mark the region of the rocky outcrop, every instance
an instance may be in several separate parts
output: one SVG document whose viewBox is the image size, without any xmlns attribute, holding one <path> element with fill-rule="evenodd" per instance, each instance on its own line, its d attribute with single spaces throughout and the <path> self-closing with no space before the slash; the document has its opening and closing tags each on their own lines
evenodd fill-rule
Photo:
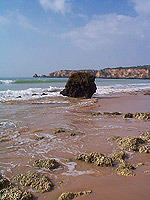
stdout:
<svg viewBox="0 0 150 200">
<path fill-rule="evenodd" d="M 122 79 L 150 79 L 150 65 L 143 65 L 145 66 L 130 67 L 108 68 L 107 68 L 99 70 L 64 70 L 56 71 L 51 73 L 46 76 L 47 75 L 43 75 L 40 77 L 58 78 L 66 78 L 70 77 L 73 73 L 80 72 L 85 72 L 95 76 L 97 78 Z M 39 76 L 35 76 L 36 75 L 35 73 L 34 77 L 38 77 Z"/>
<path fill-rule="evenodd" d="M 91 98 L 92 96 L 96 91 L 96 85 L 94 81 L 95 81 L 95 77 L 94 76 L 89 74 L 89 73 L 82 72 L 79 72 L 72 74 L 67 82 L 64 90 L 60 92 L 62 95 L 77 98 Z"/>
</svg>

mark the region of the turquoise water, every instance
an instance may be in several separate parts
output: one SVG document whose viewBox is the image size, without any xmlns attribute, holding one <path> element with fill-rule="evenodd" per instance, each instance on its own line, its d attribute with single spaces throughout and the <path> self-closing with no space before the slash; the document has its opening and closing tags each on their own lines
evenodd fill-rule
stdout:
<svg viewBox="0 0 150 200">
<path fill-rule="evenodd" d="M 28 78 L 24 77 L 24 78 L 19 77 L 17 78 L 0 78 L 0 101 L 16 100 L 20 99 L 25 100 L 43 97 L 43 94 L 49 96 L 60 96 L 60 91 L 64 88 L 66 83 L 68 79 L 66 78 Z M 96 79 L 97 90 L 96 93 L 97 95 L 101 95 L 120 92 L 129 92 L 150 89 L 150 79 Z"/>
</svg>

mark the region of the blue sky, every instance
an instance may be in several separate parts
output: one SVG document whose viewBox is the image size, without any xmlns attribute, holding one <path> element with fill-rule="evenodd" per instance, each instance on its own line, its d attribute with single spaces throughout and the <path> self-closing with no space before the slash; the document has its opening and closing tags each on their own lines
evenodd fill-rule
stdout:
<svg viewBox="0 0 150 200">
<path fill-rule="evenodd" d="M 54 71 L 62 69 L 99 69 L 107 67 L 129 66 L 133 66 L 146 64 L 150 64 L 150 0 L 0 0 L 0 76 L 32 76 L 35 72 L 39 74 L 47 74 Z"/>
</svg>

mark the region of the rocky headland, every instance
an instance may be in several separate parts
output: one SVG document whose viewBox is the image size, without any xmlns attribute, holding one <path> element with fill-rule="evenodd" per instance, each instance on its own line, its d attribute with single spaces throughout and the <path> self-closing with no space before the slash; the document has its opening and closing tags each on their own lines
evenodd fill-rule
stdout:
<svg viewBox="0 0 150 200">
<path fill-rule="evenodd" d="M 61 70 L 50 73 L 47 75 L 43 75 L 39 76 L 35 73 L 36 74 L 32 77 L 39 77 L 56 78 L 66 78 L 70 77 L 73 73 L 78 72 L 85 72 L 95 76 L 97 78 L 115 79 L 150 79 L 150 65 L 142 65 L 144 66 L 131 67 L 127 67 L 111 68 L 107 68 L 99 70 Z"/>
</svg>

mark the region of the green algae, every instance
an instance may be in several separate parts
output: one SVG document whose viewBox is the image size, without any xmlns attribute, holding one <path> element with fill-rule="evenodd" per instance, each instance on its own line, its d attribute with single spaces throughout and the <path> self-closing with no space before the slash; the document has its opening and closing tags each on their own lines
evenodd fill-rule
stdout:
<svg viewBox="0 0 150 200">
<path fill-rule="evenodd" d="M 14 180 L 20 183 L 21 185 L 30 187 L 34 189 L 38 192 L 46 192 L 51 190 L 53 186 L 52 182 L 45 176 L 41 174 L 35 172 L 33 173 L 29 173 L 25 175 L 23 174 L 19 174 L 14 177 Z"/>
<path fill-rule="evenodd" d="M 150 120 L 150 112 L 140 113 L 142 112 L 138 112 L 134 113 L 127 113 L 123 115 L 123 118 L 132 118 L 142 120 Z"/>
<path fill-rule="evenodd" d="M 13 185 L 8 179 L 4 178 L 1 175 L 0 178 L 0 199 L 3 200 L 32 200 L 33 198 L 31 194 L 29 194 L 31 193 L 25 190 L 25 191 L 20 190 L 18 186 Z"/>
<path fill-rule="evenodd" d="M 109 157 L 104 155 L 105 154 L 102 154 L 97 152 L 93 152 L 89 154 L 81 154 L 75 157 L 76 160 L 81 160 L 86 162 L 87 163 L 92 163 L 96 165 L 97 166 L 105 167 L 112 166 L 113 166 L 114 163 L 113 162 L 112 158 Z"/>
<path fill-rule="evenodd" d="M 135 176 L 135 173 L 133 171 L 135 168 L 130 164 L 126 163 L 122 163 L 114 170 L 116 171 L 118 175 L 126 176 L 130 177 L 128 176 Z"/>
<path fill-rule="evenodd" d="M 81 197 L 80 196 L 92 193 L 92 191 L 90 190 L 88 191 L 83 191 L 72 193 L 74 192 L 64 192 L 59 196 L 58 200 L 71 200 L 77 197 Z"/>
<path fill-rule="evenodd" d="M 59 167 L 59 163 L 54 159 L 37 159 L 39 160 L 35 160 L 33 164 L 33 166 L 39 168 L 54 169 Z"/>
</svg>

